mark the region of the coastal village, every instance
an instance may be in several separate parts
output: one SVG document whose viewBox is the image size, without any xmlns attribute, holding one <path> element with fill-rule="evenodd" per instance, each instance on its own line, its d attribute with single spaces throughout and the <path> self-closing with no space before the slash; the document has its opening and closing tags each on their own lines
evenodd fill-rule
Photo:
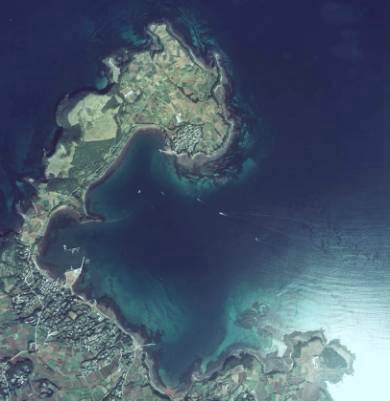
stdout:
<svg viewBox="0 0 390 401">
<path fill-rule="evenodd" d="M 237 133 L 237 126 L 229 112 L 226 94 L 228 84 L 217 54 L 209 64 L 199 60 L 167 24 L 153 24 L 148 29 L 151 40 L 150 48 L 135 54 L 121 53 L 109 59 L 111 84 L 104 93 L 86 92 L 64 97 L 57 110 L 57 122 L 63 131 L 54 153 L 46 159 L 46 179 L 30 183 L 36 187 L 36 195 L 30 206 L 19 210 L 25 222 L 19 232 L 0 239 L 0 400 L 109 401 L 332 401 L 326 383 L 337 383 L 347 374 L 352 374 L 354 356 L 336 340 L 328 341 L 322 331 L 286 334 L 283 339 L 286 351 L 266 355 L 250 350 L 237 350 L 227 355 L 208 372 L 194 372 L 190 382 L 176 388 L 167 387 L 160 379 L 144 338 L 139 334 L 125 330 L 118 321 L 113 311 L 75 293 L 74 284 L 83 272 L 84 258 L 81 267 L 67 271 L 62 279 L 54 278 L 39 267 L 39 256 L 48 226 L 58 213 L 68 213 L 78 219 L 88 219 L 85 206 L 85 197 L 89 187 L 105 176 L 118 162 L 135 134 L 146 134 L 147 130 L 157 130 L 165 137 L 167 157 L 174 157 L 179 166 L 201 174 L 203 168 L 224 155 Z M 239 324 L 250 325 L 262 318 L 260 312 L 243 311 Z"/>
</svg>

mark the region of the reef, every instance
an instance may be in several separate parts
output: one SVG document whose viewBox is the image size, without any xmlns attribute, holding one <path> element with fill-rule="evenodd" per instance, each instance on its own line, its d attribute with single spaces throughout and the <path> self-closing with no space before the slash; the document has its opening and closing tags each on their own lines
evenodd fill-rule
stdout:
<svg viewBox="0 0 390 401">
<path fill-rule="evenodd" d="M 167 24 L 153 24 L 148 28 L 150 47 L 135 54 L 125 52 L 107 59 L 111 83 L 103 92 L 86 91 L 67 96 L 58 104 L 57 121 L 62 131 L 54 151 L 44 157 L 46 179 L 28 182 L 35 187 L 36 193 L 29 206 L 19 205 L 18 210 L 24 221 L 20 231 L 0 240 L 0 400 L 46 399 L 72 401 L 121 400 L 154 401 L 160 400 L 211 401 L 289 400 L 318 401 L 331 400 L 326 388 L 326 382 L 338 382 L 344 374 L 352 374 L 353 355 L 337 341 L 327 342 L 322 332 L 294 333 L 284 338 L 286 349 L 283 355 L 271 354 L 263 356 L 255 352 L 237 349 L 225 357 L 217 369 L 202 374 L 194 372 L 188 387 L 179 390 L 165 387 L 154 370 L 146 340 L 136 333 L 124 329 L 112 311 L 75 293 L 74 286 L 88 261 L 83 259 L 79 268 L 69 268 L 62 278 L 54 278 L 39 266 L 39 257 L 50 221 L 61 211 L 83 220 L 93 218 L 87 214 L 85 198 L 89 188 L 108 175 L 124 155 L 135 133 L 152 129 L 159 131 L 165 140 L 164 152 L 183 168 L 200 175 L 203 168 L 223 156 L 238 133 L 237 125 L 229 112 L 226 76 L 217 54 L 207 63 L 194 56 L 190 49 Z M 247 328 L 254 326 L 267 311 L 256 304 L 238 319 L 237 324 Z"/>
</svg>

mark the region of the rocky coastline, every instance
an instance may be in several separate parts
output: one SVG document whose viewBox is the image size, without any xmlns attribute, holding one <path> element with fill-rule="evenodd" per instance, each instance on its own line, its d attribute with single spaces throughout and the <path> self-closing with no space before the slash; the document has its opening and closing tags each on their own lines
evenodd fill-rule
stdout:
<svg viewBox="0 0 390 401">
<path fill-rule="evenodd" d="M 186 86 L 186 77 L 171 84 L 172 77 L 142 75 L 148 55 L 146 51 L 134 56 L 125 68 L 135 74 L 141 75 L 145 85 L 156 80 L 161 83 L 160 94 L 170 99 L 163 108 L 142 114 L 142 107 L 134 112 L 135 106 L 148 90 L 134 87 L 132 79 L 116 89 L 115 84 L 101 93 L 85 92 L 65 97 L 58 107 L 57 121 L 63 131 L 55 150 L 46 160 L 47 181 L 33 181 L 37 194 L 32 201 L 32 207 L 23 214 L 24 223 L 16 236 L 12 238 L 0 258 L 0 283 L 5 289 L 6 307 L 13 308 L 18 324 L 27 326 L 28 336 L 34 336 L 30 360 L 37 364 L 39 359 L 31 355 L 42 352 L 47 359 L 45 347 L 49 348 L 51 353 L 60 352 L 62 343 L 68 343 L 80 350 L 82 372 L 95 380 L 95 369 L 102 370 L 107 376 L 103 386 L 110 398 L 101 398 L 109 400 L 125 399 L 133 390 L 128 383 L 136 382 L 140 393 L 149 391 L 143 399 L 204 400 L 205 394 L 224 397 L 230 394 L 238 394 L 234 401 L 253 400 L 256 392 L 263 391 L 253 387 L 251 381 L 246 379 L 260 374 L 264 383 L 274 380 L 275 374 L 282 375 L 285 388 L 303 392 L 302 400 L 311 401 L 310 394 L 326 394 L 326 381 L 337 381 L 345 374 L 352 374 L 353 356 L 347 349 L 336 342 L 327 343 L 323 332 L 293 333 L 285 337 L 287 349 L 283 356 L 261 354 L 243 346 L 237 345 L 221 356 L 205 373 L 194 371 L 183 389 L 177 390 L 166 387 L 158 373 L 157 365 L 147 347 L 148 343 L 154 340 L 138 327 L 130 327 L 111 300 L 103 299 L 97 302 L 77 292 L 77 278 L 83 274 L 82 265 L 75 279 L 70 282 L 50 274 L 40 262 L 40 255 L 45 249 L 47 235 L 54 220 L 60 216 L 68 216 L 76 221 L 101 220 L 101 216 L 91 214 L 88 207 L 88 192 L 110 176 L 125 156 L 135 136 L 152 131 L 168 138 L 165 153 L 174 157 L 182 168 L 201 175 L 203 167 L 218 161 L 228 150 L 240 131 L 229 110 L 225 93 L 228 82 L 217 54 L 214 66 L 207 65 L 193 55 L 191 50 L 168 24 L 157 24 L 149 27 L 149 32 L 161 41 L 165 50 L 156 50 L 152 65 L 147 65 L 151 72 L 166 66 L 164 57 L 170 57 L 173 64 L 189 63 L 196 84 L 193 90 Z M 205 127 L 191 151 L 178 152 L 175 147 L 180 142 L 178 138 L 183 127 L 192 127 L 199 122 L 180 120 L 186 114 L 194 114 Z M 14 377 L 16 355 L 2 361 L 0 357 L 0 373 Z M 303 367 L 299 374 L 302 380 L 296 384 L 288 382 L 294 368 L 294 362 Z M 120 73 L 115 69 L 112 73 L 119 86 L 126 78 L 123 65 Z M 9 384 L 0 380 L 0 395 L 7 394 Z M 169 121 L 165 117 L 171 103 L 176 107 Z M 222 376 L 226 382 L 225 391 L 215 385 Z M 314 379 L 307 381 L 303 372 L 308 370 Z M 306 352 L 303 358 L 297 354 L 297 347 Z M 17 390 L 26 391 L 23 380 Z M 204 101 L 206 108 L 193 109 Z M 151 115 L 158 117 L 155 122 L 148 121 Z M 33 369 L 26 369 L 25 374 L 30 377 Z M 140 58 L 137 65 L 132 64 L 136 56 Z M 234 362 L 227 367 L 226 362 L 232 358 Z M 274 391 L 270 384 L 264 391 Z M 210 108 L 211 117 L 203 113 Z M 213 136 L 210 126 L 218 133 Z M 172 59 L 177 52 L 179 60 Z M 7 343 L 5 350 L 13 346 Z M 318 361 L 318 369 L 312 359 Z M 40 331 L 45 339 L 40 339 Z"/>
</svg>

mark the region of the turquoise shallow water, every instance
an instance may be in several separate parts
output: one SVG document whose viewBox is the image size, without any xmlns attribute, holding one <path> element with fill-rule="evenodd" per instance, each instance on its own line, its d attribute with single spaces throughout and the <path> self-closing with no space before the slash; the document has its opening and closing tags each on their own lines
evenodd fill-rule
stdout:
<svg viewBox="0 0 390 401">
<path fill-rule="evenodd" d="M 82 0 L 57 3 L 44 1 L 19 6 L 18 1 L 4 5 L 1 41 L 3 86 L 0 95 L 3 114 L 0 142 L 0 230 L 12 225 L 14 200 L 31 196 L 31 188 L 20 180 L 25 175 L 39 176 L 43 149 L 50 143 L 55 125 L 55 102 L 67 92 L 86 86 L 103 86 L 100 60 L 121 45 L 136 48 L 145 44 L 144 25 L 153 20 L 168 17 L 199 50 L 214 45 L 225 54 L 233 81 L 233 102 L 248 124 L 254 150 L 245 156 L 246 171 L 230 185 L 216 189 L 209 181 L 183 182 L 155 149 L 159 140 L 142 140 L 107 183 L 92 194 L 92 209 L 106 216 L 105 224 L 75 225 L 53 231 L 48 257 L 59 270 L 81 261 L 63 253 L 62 243 L 79 244 L 91 260 L 82 286 L 93 296 L 111 295 L 131 322 L 148 325 L 152 331 L 162 330 L 161 345 L 155 348 L 165 376 L 175 381 L 198 354 L 207 364 L 233 343 L 243 342 L 264 348 L 270 345 L 266 330 L 242 330 L 234 322 L 238 313 L 258 299 L 270 307 L 262 326 L 272 325 L 276 335 L 292 330 L 325 328 L 329 337 L 338 337 L 357 354 L 356 374 L 331 390 L 340 401 L 380 399 L 388 392 L 386 360 L 390 360 L 389 297 L 389 250 L 388 175 L 384 165 L 383 75 L 384 47 L 384 2 L 302 0 L 299 5 L 284 0 L 266 1 L 126 1 Z M 260 145 L 265 129 L 258 129 L 259 119 L 264 121 L 275 145 L 271 154 Z M 258 163 L 260 153 L 269 157 L 265 163 Z M 217 214 L 220 210 L 227 212 L 227 219 Z"/>
<path fill-rule="evenodd" d="M 46 260 L 55 264 L 60 270 L 70 263 L 77 264 L 82 255 L 86 255 L 90 260 L 87 273 L 80 284 L 80 289 L 87 291 L 94 298 L 107 296 L 113 299 L 126 319 L 133 324 L 144 325 L 152 332 L 160 332 L 163 345 L 159 351 L 161 364 L 169 375 L 176 377 L 185 371 L 197 357 L 210 354 L 216 349 L 224 334 L 224 299 L 237 274 L 236 266 L 242 256 L 253 254 L 255 244 L 252 231 L 240 232 L 218 213 L 218 205 L 224 197 L 210 181 L 204 180 L 198 185 L 174 174 L 171 161 L 157 151 L 162 145 L 161 137 L 147 133 L 137 136 L 120 166 L 105 183 L 95 188 L 89 195 L 89 207 L 92 212 L 102 215 L 105 219 L 104 223 L 92 223 L 72 226 L 52 231 Z M 63 244 L 72 247 L 81 246 L 82 251 L 73 261 L 57 257 L 63 253 Z M 228 252 L 231 242 L 235 246 Z"/>
<path fill-rule="evenodd" d="M 159 361 L 160 373 L 166 381 L 174 383 L 198 360 L 204 368 L 230 347 L 242 343 L 266 352 L 279 348 L 283 334 L 298 329 L 304 330 L 326 328 L 328 336 L 340 338 L 348 346 L 355 325 L 359 324 L 368 336 L 362 336 L 355 347 L 360 349 L 376 342 L 378 347 L 390 338 L 390 328 L 382 319 L 390 313 L 390 277 L 386 269 L 388 246 L 379 240 L 388 234 L 388 217 L 383 206 L 384 193 L 381 184 L 350 184 L 350 188 L 336 187 L 330 195 L 313 181 L 307 190 L 308 181 L 295 181 L 293 186 L 287 173 L 270 180 L 266 173 L 270 166 L 259 167 L 254 156 L 251 160 L 252 170 L 224 185 L 215 185 L 208 179 L 198 185 L 176 175 L 170 159 L 158 151 L 162 144 L 161 137 L 150 132 L 137 135 L 118 169 L 103 183 L 94 188 L 89 195 L 89 210 L 104 217 L 103 223 L 65 225 L 51 231 L 48 251 L 44 257 L 45 261 L 54 264 L 59 271 L 77 263 L 84 254 L 90 259 L 86 273 L 79 284 L 79 289 L 93 298 L 109 297 L 117 306 L 123 318 L 131 325 L 144 326 L 157 343 L 152 350 Z M 269 310 L 258 329 L 244 329 L 235 323 L 237 316 L 255 302 L 261 302 Z M 81 253 L 72 260 L 63 252 L 63 244 L 72 247 L 81 247 Z"/>
</svg>

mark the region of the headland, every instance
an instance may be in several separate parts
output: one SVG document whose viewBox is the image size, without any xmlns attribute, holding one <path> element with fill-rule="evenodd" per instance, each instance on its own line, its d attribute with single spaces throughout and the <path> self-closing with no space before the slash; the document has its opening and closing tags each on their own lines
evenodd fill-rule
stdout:
<svg viewBox="0 0 390 401">
<path fill-rule="evenodd" d="M 149 25 L 151 44 L 147 50 L 119 57 L 113 56 L 106 61 L 112 83 L 103 91 L 85 91 L 66 96 L 59 104 L 56 118 L 62 132 L 53 154 L 46 158 L 46 180 L 33 182 L 37 192 L 31 207 L 23 214 L 24 222 L 19 234 L 9 240 L 0 260 L 0 288 L 3 293 L 0 300 L 9 315 L 2 316 L 2 325 L 9 328 L 1 340 L 8 357 L 0 364 L 0 394 L 31 396 L 24 384 L 34 374 L 34 394 L 42 397 L 46 394 L 61 399 L 78 400 L 82 399 L 117 400 L 128 399 L 157 400 L 204 400 L 209 398 L 236 401 L 261 400 L 276 394 L 276 398 L 292 393 L 306 401 L 331 399 L 326 390 L 326 381 L 339 381 L 343 375 L 352 373 L 353 355 L 336 342 L 328 343 L 322 332 L 294 333 L 284 338 L 287 350 L 283 355 L 261 355 L 236 346 L 206 373 L 194 372 L 186 388 L 178 391 L 165 387 L 154 368 L 146 339 L 123 327 L 111 309 L 75 293 L 74 286 L 84 266 L 69 270 L 62 281 L 52 278 L 37 262 L 51 221 L 59 213 L 69 213 L 83 220 L 91 219 L 86 206 L 86 196 L 90 188 L 105 179 L 125 155 L 134 135 L 156 130 L 164 137 L 166 157 L 174 157 L 178 167 L 197 175 L 205 174 L 228 150 L 239 131 L 237 122 L 233 117 L 227 101 L 228 81 L 217 53 L 208 64 L 197 57 L 167 23 Z"/>
</svg>

